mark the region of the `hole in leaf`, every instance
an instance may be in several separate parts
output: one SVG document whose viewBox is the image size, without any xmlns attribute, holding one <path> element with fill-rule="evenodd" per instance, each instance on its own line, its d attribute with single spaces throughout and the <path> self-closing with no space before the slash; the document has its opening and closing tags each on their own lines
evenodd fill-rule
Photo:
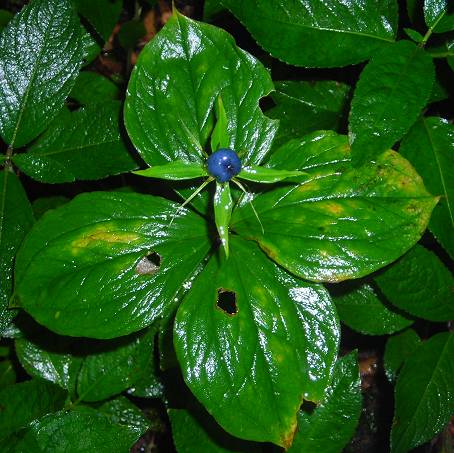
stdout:
<svg viewBox="0 0 454 453">
<path fill-rule="evenodd" d="M 237 314 L 238 311 L 236 303 L 236 293 L 232 291 L 221 288 L 216 292 L 218 292 L 217 301 L 217 307 L 222 310 L 226 314 L 232 316 Z"/>
<path fill-rule="evenodd" d="M 160 268 L 161 262 L 161 256 L 155 252 L 151 252 L 140 260 L 137 264 L 135 269 L 137 274 L 144 275 L 152 275 L 158 272 Z"/>
</svg>

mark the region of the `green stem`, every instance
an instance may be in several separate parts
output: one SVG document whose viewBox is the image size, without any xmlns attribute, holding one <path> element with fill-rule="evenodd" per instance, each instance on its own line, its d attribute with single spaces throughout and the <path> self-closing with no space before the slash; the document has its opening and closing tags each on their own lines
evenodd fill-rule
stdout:
<svg viewBox="0 0 454 453">
<path fill-rule="evenodd" d="M 435 22 L 427 31 L 423 38 L 423 39 L 419 45 L 419 47 L 424 47 L 428 40 L 432 34 L 435 28 L 443 17 L 444 17 L 444 14 L 440 14 L 436 21 Z"/>
</svg>

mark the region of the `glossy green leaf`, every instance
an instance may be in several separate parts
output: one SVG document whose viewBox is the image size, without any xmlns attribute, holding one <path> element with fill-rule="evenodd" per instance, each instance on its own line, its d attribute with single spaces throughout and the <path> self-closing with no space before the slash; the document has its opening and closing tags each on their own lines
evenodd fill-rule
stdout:
<svg viewBox="0 0 454 453">
<path fill-rule="evenodd" d="M 311 67 L 331 67 L 344 66 L 366 60 L 378 49 L 394 41 L 397 28 L 397 1 L 387 0 L 378 3 L 372 0 L 345 3 L 341 0 L 299 0 L 291 2 L 277 2 L 273 0 L 256 0 L 249 2 L 239 2 L 235 0 L 222 0 L 222 4 L 227 7 L 246 27 L 258 43 L 273 56 L 292 65 Z"/>
<path fill-rule="evenodd" d="M 90 71 L 84 71 L 79 74 L 71 91 L 69 97 L 73 99 L 82 105 L 86 105 L 96 103 L 100 103 L 116 99 L 120 96 L 120 91 L 117 85 L 109 79 L 98 73 Z"/>
<path fill-rule="evenodd" d="M 258 164 L 268 152 L 278 124 L 264 116 L 259 107 L 259 100 L 273 90 L 273 85 L 269 74 L 259 61 L 237 47 L 231 36 L 221 29 L 193 21 L 175 12 L 161 31 L 142 51 L 131 75 L 125 106 L 125 124 L 132 141 L 144 160 L 151 166 L 178 160 L 189 162 L 204 162 L 203 151 L 207 145 L 214 126 L 214 104 L 221 95 L 227 118 L 230 142 L 228 147 L 237 151 L 246 151 L 242 162 Z"/>
<path fill-rule="evenodd" d="M 404 453 L 430 439 L 442 429 L 454 412 L 454 381 L 448 377 L 454 376 L 454 335 L 447 333 L 439 333 L 420 345 L 406 361 L 399 375 L 395 390 L 395 409 L 394 420 L 391 432 L 391 453 Z"/>
<path fill-rule="evenodd" d="M 233 202 L 229 183 L 220 183 L 216 182 L 216 191 L 213 199 L 215 219 L 217 230 L 223 247 L 227 257 L 229 256 L 229 227 L 233 206 Z"/>
<path fill-rule="evenodd" d="M 429 226 L 434 235 L 454 258 L 454 168 L 453 164 L 454 154 L 454 127 L 445 120 L 437 117 L 421 117 L 402 141 L 399 151 L 403 156 L 409 160 L 423 178 L 428 190 L 437 195 L 442 195 L 441 203 L 434 209 L 434 217 Z"/>
<path fill-rule="evenodd" d="M 0 440 L 13 433 L 35 419 L 40 417 L 48 413 L 56 411 L 62 408 L 66 398 L 67 393 L 59 387 L 45 381 L 35 380 L 25 382 L 13 385 L 0 390 Z"/>
<path fill-rule="evenodd" d="M 291 139 L 302 136 L 313 131 L 325 129 L 329 130 L 333 129 L 337 130 L 344 122 L 347 113 L 349 96 L 351 89 L 348 85 L 334 81 L 326 81 L 310 82 L 283 81 L 275 83 L 276 91 L 271 93 L 271 97 L 276 106 L 266 112 L 267 116 L 280 121 L 273 148 L 281 145 Z"/>
<path fill-rule="evenodd" d="M 174 330 L 174 343 L 185 380 L 191 390 L 224 429 L 235 436 L 249 440 L 268 441 L 287 447 L 291 445 L 296 427 L 296 414 L 303 398 L 314 401 L 320 401 L 330 379 L 338 347 L 339 329 L 334 307 L 326 291 L 321 287 L 294 278 L 275 265 L 252 243 L 233 236 L 229 239 L 231 251 L 229 260 L 216 256 L 212 257 L 184 300 L 177 313 Z"/>
<path fill-rule="evenodd" d="M 20 245 L 26 234 L 33 224 L 33 215 L 29 201 L 20 181 L 14 173 L 8 170 L 1 170 L 0 173 L 0 335 L 3 336 L 3 332 L 7 329 L 16 314 L 16 310 L 8 309 L 10 298 L 12 294 L 13 284 L 13 265 L 15 256 Z"/>
<path fill-rule="evenodd" d="M 375 279 L 381 290 L 392 304 L 416 316 L 433 321 L 446 321 L 454 319 L 454 277 L 435 254 L 421 246 L 417 245 L 398 261 L 377 275 Z"/>
<path fill-rule="evenodd" d="M 71 113 L 65 110 L 57 117 L 46 132 L 24 153 L 15 155 L 13 161 L 21 170 L 29 176 L 39 181 L 51 183 L 71 182 L 75 180 L 91 180 L 121 173 L 137 168 L 137 163 L 128 151 L 127 146 L 120 133 L 120 109 L 121 105 L 119 101 L 110 101 L 102 104 L 89 105 Z"/>
<path fill-rule="evenodd" d="M 289 178 L 296 177 L 300 177 L 304 175 L 304 172 L 298 171 L 293 170 L 293 171 L 270 168 L 252 165 L 248 165 L 243 167 L 237 177 L 243 179 L 254 182 L 261 183 L 274 183 L 282 181 Z"/>
<path fill-rule="evenodd" d="M 129 429 L 137 432 L 139 436 L 144 434 L 150 426 L 150 422 L 146 419 L 141 410 L 124 396 L 120 396 L 112 400 L 108 401 L 99 407 L 99 411 L 110 418 L 110 419 L 114 424 L 127 426 Z"/>
<path fill-rule="evenodd" d="M 60 334 L 75 336 L 90 336 L 96 338 L 111 338 L 131 333 L 149 325 L 157 318 L 168 316 L 173 311 L 180 296 L 188 287 L 189 281 L 211 246 L 203 219 L 184 209 L 177 210 L 178 206 L 160 198 L 131 193 L 97 193 L 79 195 L 69 203 L 49 213 L 40 220 L 28 236 L 16 260 L 17 291 L 21 305 L 40 323 Z"/>
<path fill-rule="evenodd" d="M 219 427 L 207 414 L 199 413 L 194 414 L 187 410 L 181 409 L 170 409 L 168 412 L 172 428 L 172 436 L 176 449 L 178 453 L 257 453 L 262 451 L 259 445 L 238 439 L 228 434 Z"/>
<path fill-rule="evenodd" d="M 356 169 L 350 166 L 350 152 L 346 137 L 322 131 L 298 140 L 291 141 L 276 151 L 270 159 L 269 167 L 305 171 L 309 174 L 300 184 L 283 185 L 253 198 L 253 203 L 264 227 L 264 233 L 249 203 L 233 211 L 231 229 L 244 237 L 255 240 L 270 257 L 293 273 L 309 280 L 333 282 L 364 276 L 394 261 L 418 241 L 426 227 L 432 210 L 437 200 L 426 191 L 420 178 L 407 161 L 391 150 L 378 157 L 376 162 Z"/>
<path fill-rule="evenodd" d="M 13 384 L 16 382 L 16 374 L 13 363 L 9 360 L 4 360 L 0 361 L 0 389 L 4 389 L 3 388 Z"/>
<path fill-rule="evenodd" d="M 77 381 L 77 393 L 82 401 L 99 401 L 120 393 L 133 385 L 138 378 L 143 376 L 153 352 L 152 348 L 153 342 L 153 332 L 147 332 L 140 335 L 134 335 L 106 342 L 99 342 L 92 344 L 91 352 L 84 358 Z"/>
<path fill-rule="evenodd" d="M 144 170 L 139 170 L 132 173 L 146 177 L 165 179 L 177 181 L 197 178 L 205 176 L 209 176 L 205 166 L 197 163 L 190 163 L 182 161 L 175 161 L 167 164 L 150 167 Z"/>
<path fill-rule="evenodd" d="M 60 453 L 85 453 L 89 452 L 106 453 L 129 453 L 132 446 L 140 437 L 136 430 L 132 429 L 125 425 L 112 423 L 109 417 L 93 409 L 85 408 L 84 411 L 74 411 L 70 412 L 62 411 L 47 415 L 31 423 L 28 428 L 21 432 L 4 447 L 9 448 L 7 452 Z"/>
<path fill-rule="evenodd" d="M 26 331 L 23 327 L 21 330 L 24 336 L 15 340 L 15 348 L 18 360 L 27 373 L 34 377 L 41 378 L 56 384 L 74 394 L 77 378 L 83 359 L 83 355 L 75 355 L 77 340 L 72 338 L 59 336 L 35 324 L 28 324 Z"/>
<path fill-rule="evenodd" d="M 383 360 L 384 367 L 387 378 L 392 382 L 395 380 L 400 369 L 406 360 L 417 348 L 421 342 L 420 338 L 416 332 L 412 329 L 408 329 L 400 333 L 391 337 L 387 340 Z"/>
<path fill-rule="evenodd" d="M 79 14 L 86 18 L 103 39 L 105 41 L 107 41 L 112 33 L 115 25 L 119 19 L 123 4 L 123 0 L 75 0 L 75 4 Z"/>
<path fill-rule="evenodd" d="M 354 93 L 349 120 L 349 136 L 352 149 L 352 159 L 355 164 L 362 164 L 374 159 L 381 153 L 395 144 L 405 134 L 415 121 L 429 99 L 435 75 L 433 63 L 430 56 L 422 49 L 409 41 L 402 40 L 376 53 L 362 72 Z"/>
<path fill-rule="evenodd" d="M 408 37 L 417 43 L 421 43 L 424 39 L 424 37 L 417 31 L 413 29 L 409 28 L 404 28 L 404 30 Z"/>
<path fill-rule="evenodd" d="M 325 398 L 311 413 L 301 410 L 298 415 L 298 429 L 293 446 L 287 451 L 294 453 L 340 453 L 353 435 L 360 416 L 362 403 L 359 369 L 355 352 L 350 354 L 338 360 L 334 369 L 333 379 L 326 391 Z"/>
<path fill-rule="evenodd" d="M 83 62 L 82 66 L 86 66 L 93 62 L 97 57 L 100 53 L 102 49 L 101 47 L 91 33 L 87 31 L 85 27 L 81 25 L 82 36 L 83 52 Z"/>
<path fill-rule="evenodd" d="M 398 313 L 382 302 L 371 285 L 367 284 L 368 283 L 348 285 L 345 292 L 333 298 L 341 321 L 354 330 L 367 335 L 379 335 L 390 334 L 399 331 L 412 324 L 413 320 L 407 318 Z"/>
<path fill-rule="evenodd" d="M 143 21 L 137 20 L 132 20 L 122 24 L 120 30 L 118 34 L 118 38 L 120 43 L 123 48 L 128 50 L 133 49 L 137 46 L 138 42 L 141 38 L 147 34 Z"/>
<path fill-rule="evenodd" d="M 0 40 L 0 114 L 0 134 L 5 142 L 12 147 L 19 147 L 28 143 L 46 128 L 61 108 L 72 87 L 82 62 L 83 50 L 79 20 L 74 11 L 70 0 L 34 0 L 12 19 L 1 35 Z"/>
<path fill-rule="evenodd" d="M 424 16 L 427 26 L 436 33 L 441 33 L 454 30 L 454 11 L 448 0 L 424 0 Z"/>
</svg>

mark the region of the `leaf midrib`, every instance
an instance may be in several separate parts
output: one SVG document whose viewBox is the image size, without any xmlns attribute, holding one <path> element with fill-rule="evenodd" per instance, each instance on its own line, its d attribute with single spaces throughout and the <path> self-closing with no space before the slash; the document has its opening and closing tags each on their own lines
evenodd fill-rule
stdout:
<svg viewBox="0 0 454 453">
<path fill-rule="evenodd" d="M 47 26 L 45 30 L 44 35 L 42 42 L 42 45 L 35 60 L 35 64 L 30 75 L 30 79 L 24 94 L 22 100 L 16 124 L 10 145 L 11 148 L 14 148 L 14 144 L 17 136 L 22 119 L 24 113 L 27 105 L 27 103 L 31 88 L 34 84 L 39 66 L 38 62 L 40 62 L 42 58 L 44 50 L 48 47 L 46 46 L 48 38 L 49 30 L 52 28 L 51 25 L 54 21 L 56 13 L 54 8 L 51 15 L 48 19 Z"/>
</svg>

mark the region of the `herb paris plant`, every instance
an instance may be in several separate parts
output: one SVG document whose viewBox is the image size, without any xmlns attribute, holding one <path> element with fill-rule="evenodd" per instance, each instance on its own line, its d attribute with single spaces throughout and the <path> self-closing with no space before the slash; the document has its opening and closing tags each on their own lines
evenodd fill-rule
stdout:
<svg viewBox="0 0 454 453">
<path fill-rule="evenodd" d="M 366 334 L 392 334 L 409 326 L 414 322 L 409 316 L 382 303 L 378 296 L 386 295 L 392 304 L 416 316 L 437 321 L 452 319 L 452 306 L 449 301 L 452 277 L 433 253 L 416 245 L 430 221 L 439 198 L 428 192 L 407 157 L 429 178 L 434 195 L 443 195 L 443 208 L 450 212 L 451 187 L 436 180 L 449 174 L 418 160 L 432 147 L 431 161 L 448 161 L 446 149 L 453 128 L 440 119 L 417 119 L 428 98 L 434 77 L 432 58 L 423 48 L 407 41 L 395 42 L 397 9 L 394 1 L 384 2 L 378 10 L 363 2 L 354 5 L 353 12 L 332 1 L 331 14 L 326 14 L 324 1 L 312 2 L 316 5 L 310 18 L 305 12 L 309 2 L 297 2 L 288 10 L 267 0 L 257 9 L 262 21 L 274 8 L 279 24 L 275 34 L 288 44 L 278 48 L 258 28 L 256 16 L 234 2 L 221 2 L 245 22 L 260 44 L 291 64 L 335 66 L 369 59 L 352 100 L 349 136 L 322 129 L 321 125 L 336 127 L 347 99 L 348 87 L 325 81 L 315 85 L 285 82 L 277 84 L 276 107 L 266 116 L 258 103 L 274 89 L 269 71 L 254 57 L 237 46 L 224 30 L 182 16 L 175 10 L 162 30 L 142 50 L 130 78 L 124 107 L 124 124 L 134 147 L 148 168 L 137 170 L 136 160 L 128 152 L 119 125 L 118 90 L 92 74 L 107 89 L 97 92 L 103 103 L 93 102 L 92 96 L 84 94 L 84 77 L 75 79 L 87 53 L 86 38 L 70 1 L 34 0 L 10 22 L 1 37 L 0 72 L 6 81 L 0 88 L 0 132 L 8 148 L 0 181 L 2 191 L 0 249 L 6 258 L 2 267 L 2 333 L 15 338 L 15 352 L 23 368 L 36 379 L 0 391 L 1 445 L 12 445 L 19 450 L 50 445 L 57 450 L 72 438 L 71 451 L 126 451 L 148 426 L 137 408 L 120 394 L 163 399 L 170 409 L 175 443 L 181 453 L 192 449 L 187 445 L 188 437 L 197 436 L 201 451 L 225 451 L 216 440 L 223 439 L 239 451 L 262 451 L 255 442 L 266 442 L 297 452 L 303 450 L 340 451 L 353 433 L 361 407 L 357 359 L 355 351 L 339 359 L 340 321 Z M 451 373 L 452 334 L 443 333 L 420 345 L 418 334 L 393 337 L 386 358 L 390 379 L 396 379 L 396 419 L 391 448 L 402 453 L 433 435 L 453 412 L 446 404 L 435 428 L 429 423 L 419 426 L 436 394 L 451 402 L 451 388 L 442 386 L 444 369 Z M 14 166 L 40 182 L 68 182 L 130 172 L 152 186 L 155 178 L 166 180 L 185 200 L 182 204 L 152 195 L 109 190 L 82 194 L 47 213 L 32 227 L 33 213 Z M 175 358 L 188 387 L 198 400 L 175 410 L 167 388 L 155 380 L 154 337 L 159 338 L 160 367 L 167 372 Z M 89 2 L 75 1 L 78 10 L 105 41 L 120 13 L 121 1 L 115 1 L 105 18 Z M 304 115 L 321 115 L 306 106 L 314 104 L 329 114 L 307 135 L 294 134 L 298 114 L 286 116 L 278 136 L 279 117 L 306 104 Z M 409 408 L 408 384 L 416 374 L 418 353 L 424 358 L 420 380 L 412 386 L 423 396 L 422 403 Z M 360 278 L 346 294 L 333 298 L 323 284 Z M 311 38 L 324 52 L 290 47 L 292 37 Z M 26 46 L 18 52 L 21 33 L 31 33 L 41 52 Z M 347 419 L 331 443 L 322 435 L 329 425 Z M 418 266 L 432 268 L 438 284 L 422 282 Z M 61 54 L 51 78 L 46 76 L 47 55 Z M 388 94 L 401 92 L 408 100 L 403 121 L 398 114 L 400 99 Z M 84 106 L 74 112 L 61 105 L 68 94 Z M 214 425 L 200 403 L 219 425 L 218 436 L 207 436 L 206 425 Z M 447 22 L 426 10 L 431 30 Z M 103 443 L 89 435 L 79 436 L 90 429 L 104 433 L 109 442 Z M 394 345 L 405 341 L 405 359 L 396 356 Z M 34 320 L 20 316 L 11 322 L 18 308 L 25 310 Z M 316 404 L 312 412 L 301 409 L 302 400 Z M 401 154 L 388 148 L 402 138 Z M 377 76 L 378 68 L 390 65 L 385 77 Z M 18 409 L 30 394 L 29 411 Z M 414 96 L 414 85 L 420 83 L 421 96 Z M 417 297 L 402 297 L 414 290 Z M 204 423 L 194 413 L 204 414 Z"/>
</svg>

